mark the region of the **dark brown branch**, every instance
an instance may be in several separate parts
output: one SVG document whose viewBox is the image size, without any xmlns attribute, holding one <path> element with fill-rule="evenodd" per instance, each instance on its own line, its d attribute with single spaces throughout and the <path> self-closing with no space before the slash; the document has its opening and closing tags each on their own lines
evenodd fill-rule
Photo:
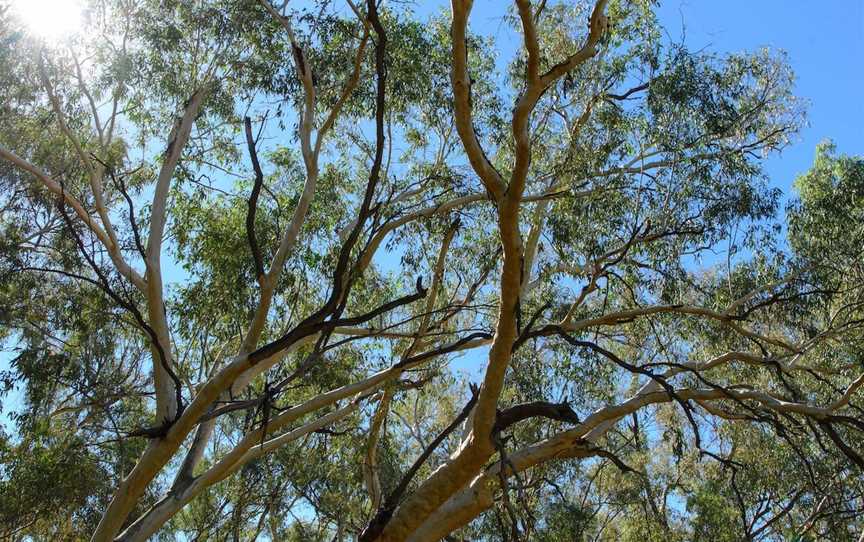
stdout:
<svg viewBox="0 0 864 542">
<path fill-rule="evenodd" d="M 806 492 L 802 489 L 794 493 L 787 504 L 777 513 L 769 519 L 760 527 L 750 533 L 754 540 L 757 538 L 779 520 L 788 515 L 803 495 Z"/>
<path fill-rule="evenodd" d="M 611 452 L 607 450 L 599 448 L 590 448 L 589 451 L 595 455 L 609 459 L 617 468 L 623 472 L 627 472 L 642 475 L 631 467 L 624 463 L 621 459 Z"/>
<path fill-rule="evenodd" d="M 261 278 L 265 273 L 260 249 L 255 231 L 255 217 L 257 209 L 257 204 L 259 196 L 263 183 L 263 175 L 258 158 L 256 147 L 256 143 L 252 133 L 251 119 L 247 116 L 244 120 L 246 140 L 249 153 L 255 175 L 255 178 L 252 190 L 248 200 L 248 206 L 246 218 L 246 228 L 247 236 L 254 262 L 256 277 Z"/>
<path fill-rule="evenodd" d="M 547 302 L 534 313 L 525 327 L 517 338 L 512 347 L 512 351 L 516 352 L 522 344 L 523 344 L 531 337 L 530 332 L 534 327 L 536 323 L 546 310 L 551 307 L 551 302 Z"/>
<path fill-rule="evenodd" d="M 418 291 L 412 294 L 406 295 L 386 303 L 367 313 L 358 316 L 340 319 L 333 319 L 326 322 L 322 320 L 326 315 L 321 314 L 322 309 L 306 319 L 289 332 L 278 339 L 263 346 L 250 354 L 248 358 L 251 366 L 252 365 L 282 350 L 301 339 L 319 332 L 330 333 L 337 326 L 361 324 L 404 305 L 412 303 L 427 296 L 427 290 L 422 288 L 422 284 L 419 278 L 417 282 Z"/>
<path fill-rule="evenodd" d="M 464 345 L 478 339 L 491 339 L 492 335 L 485 332 L 475 332 L 460 339 L 446 346 L 419 354 L 406 358 L 394 366 L 398 368 L 409 366 L 431 358 L 440 356 L 460 350 Z"/>
<path fill-rule="evenodd" d="M 856 451 L 843 441 L 842 437 L 837 432 L 834 428 L 832 422 L 822 421 L 817 422 L 821 428 L 850 461 L 857 465 L 860 469 L 864 469 L 864 458 Z"/>
<path fill-rule="evenodd" d="M 134 206 L 131 198 L 129 195 L 122 177 L 122 176 L 116 178 L 112 171 L 111 176 L 117 185 L 119 190 L 127 203 L 128 212 L 128 216 L 133 235 L 134 242 L 137 250 L 143 259 L 146 259 L 146 253 L 141 239 L 140 232 L 135 216 Z"/>
<path fill-rule="evenodd" d="M 257 408 L 261 402 L 261 398 L 256 398 L 254 399 L 237 401 L 233 401 L 221 407 L 219 407 L 205 414 L 200 418 L 199 422 L 210 420 L 231 412 L 252 408 Z"/>
<path fill-rule="evenodd" d="M 181 415 L 183 410 L 182 389 L 180 379 L 169 365 L 166 353 L 163 348 L 154 329 L 147 323 L 142 314 L 134 303 L 123 298 L 111 287 L 109 279 L 87 251 L 82 240 L 76 232 L 72 219 L 66 211 L 65 198 L 65 186 L 61 183 L 61 192 L 58 199 L 58 208 L 82 256 L 96 275 L 99 281 L 88 281 L 100 286 L 101 290 L 121 307 L 131 314 L 141 329 L 146 333 L 157 353 L 158 361 L 172 380 L 175 390 L 177 405 L 177 413 L 174 420 L 164 419 L 162 423 L 154 427 L 138 430 L 128 434 L 128 436 L 145 436 L 152 438 L 164 436 L 171 424 Z"/>
<path fill-rule="evenodd" d="M 692 414 L 690 404 L 676 393 L 673 387 L 663 378 L 646 369 L 626 362 L 612 352 L 591 341 L 583 341 L 576 339 L 560 328 L 557 329 L 558 335 L 573 346 L 587 348 L 603 356 L 622 368 L 634 373 L 641 374 L 648 377 L 664 388 L 671 398 L 680 404 L 693 430 L 696 447 L 701 449 L 701 439 L 698 426 Z"/>
<path fill-rule="evenodd" d="M 617 100 L 625 100 L 633 94 L 649 88 L 650 83 L 645 83 L 634 87 L 622 94 L 618 94 L 608 93 L 604 94 L 604 98 L 607 98 Z"/>
<path fill-rule="evenodd" d="M 134 205 L 123 180 L 123 175 L 117 176 L 112 166 L 102 160 L 93 153 L 90 153 L 91 158 L 101 164 L 114 182 L 127 204 L 128 216 L 136 248 L 142 258 L 146 260 L 146 253 L 141 239 L 140 232 L 135 215 Z"/>
<path fill-rule="evenodd" d="M 358 316 L 339 319 L 328 322 L 328 325 L 332 327 L 343 326 L 355 326 L 373 319 L 378 316 L 389 312 L 400 306 L 405 305 L 426 297 L 427 293 L 427 289 L 422 287 L 422 277 L 418 277 L 416 284 L 416 292 L 388 302 L 369 312 Z"/>
<path fill-rule="evenodd" d="M 500 411 L 497 414 L 494 431 L 502 431 L 519 422 L 530 418 L 539 417 L 576 424 L 580 423 L 579 418 L 570 406 L 568 402 L 556 403 L 544 401 L 534 401 L 534 402 L 519 404 Z"/>
</svg>

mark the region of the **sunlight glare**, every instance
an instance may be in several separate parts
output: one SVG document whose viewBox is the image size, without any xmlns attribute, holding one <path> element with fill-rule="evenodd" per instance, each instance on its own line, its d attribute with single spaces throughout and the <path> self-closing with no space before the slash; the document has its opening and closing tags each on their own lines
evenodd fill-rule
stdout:
<svg viewBox="0 0 864 542">
<path fill-rule="evenodd" d="M 81 29 L 83 16 L 83 8 L 81 0 L 13 0 L 12 4 L 13 10 L 27 27 L 28 32 L 35 36 L 48 40 L 57 40 L 67 37 L 76 33 Z"/>
</svg>

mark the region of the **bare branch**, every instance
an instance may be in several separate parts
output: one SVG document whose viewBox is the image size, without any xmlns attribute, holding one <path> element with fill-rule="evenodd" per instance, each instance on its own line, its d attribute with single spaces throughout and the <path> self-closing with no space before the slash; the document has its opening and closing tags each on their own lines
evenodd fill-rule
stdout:
<svg viewBox="0 0 864 542">
<path fill-rule="evenodd" d="M 260 282 L 264 275 L 264 271 L 263 262 L 255 231 L 255 217 L 257 209 L 257 202 L 263 183 L 263 173 L 261 169 L 257 154 L 256 145 L 252 132 L 251 120 L 248 116 L 244 118 L 245 132 L 247 145 L 255 176 L 253 187 L 248 200 L 248 208 L 246 218 L 246 228 L 247 236 L 253 258 L 256 276 Z"/>
</svg>

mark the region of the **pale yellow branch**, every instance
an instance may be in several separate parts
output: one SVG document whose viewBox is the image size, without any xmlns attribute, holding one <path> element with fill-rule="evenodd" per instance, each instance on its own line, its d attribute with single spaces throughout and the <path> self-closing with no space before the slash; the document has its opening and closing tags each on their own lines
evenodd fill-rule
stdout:
<svg viewBox="0 0 864 542">
<path fill-rule="evenodd" d="M 373 514 L 378 510 L 381 503 L 382 493 L 380 479 L 378 471 L 377 450 L 384 423 L 388 413 L 393 393 L 393 387 L 385 389 L 370 425 L 369 434 L 363 466 L 363 475 L 370 501 L 370 509 Z"/>
<path fill-rule="evenodd" d="M 63 200 L 85 224 L 105 248 L 119 273 L 126 278 L 141 291 L 146 291 L 146 280 L 126 262 L 119 250 L 106 232 L 94 219 L 80 202 L 66 190 L 45 171 L 17 155 L 5 147 L 0 146 L 0 157 L 22 170 L 32 175 L 53 194 L 63 198 Z"/>
<path fill-rule="evenodd" d="M 454 122 L 462 143 L 471 165 L 480 178 L 489 194 L 496 200 L 500 200 L 506 190 L 503 179 L 488 159 L 479 142 L 473 124 L 471 97 L 471 79 L 468 69 L 468 56 L 466 40 L 467 22 L 473 2 L 469 0 L 452 0 L 452 15 L 451 36 L 453 45 L 451 79 L 454 96 Z"/>
</svg>

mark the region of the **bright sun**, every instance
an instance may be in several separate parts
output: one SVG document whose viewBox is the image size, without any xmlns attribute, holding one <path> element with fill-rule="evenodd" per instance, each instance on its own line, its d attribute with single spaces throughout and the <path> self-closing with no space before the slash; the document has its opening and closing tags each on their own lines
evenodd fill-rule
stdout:
<svg viewBox="0 0 864 542">
<path fill-rule="evenodd" d="M 80 30 L 82 25 L 83 11 L 81 0 L 12 0 L 13 11 L 18 14 L 30 33 L 46 40 L 58 40 L 74 34 Z"/>
</svg>

